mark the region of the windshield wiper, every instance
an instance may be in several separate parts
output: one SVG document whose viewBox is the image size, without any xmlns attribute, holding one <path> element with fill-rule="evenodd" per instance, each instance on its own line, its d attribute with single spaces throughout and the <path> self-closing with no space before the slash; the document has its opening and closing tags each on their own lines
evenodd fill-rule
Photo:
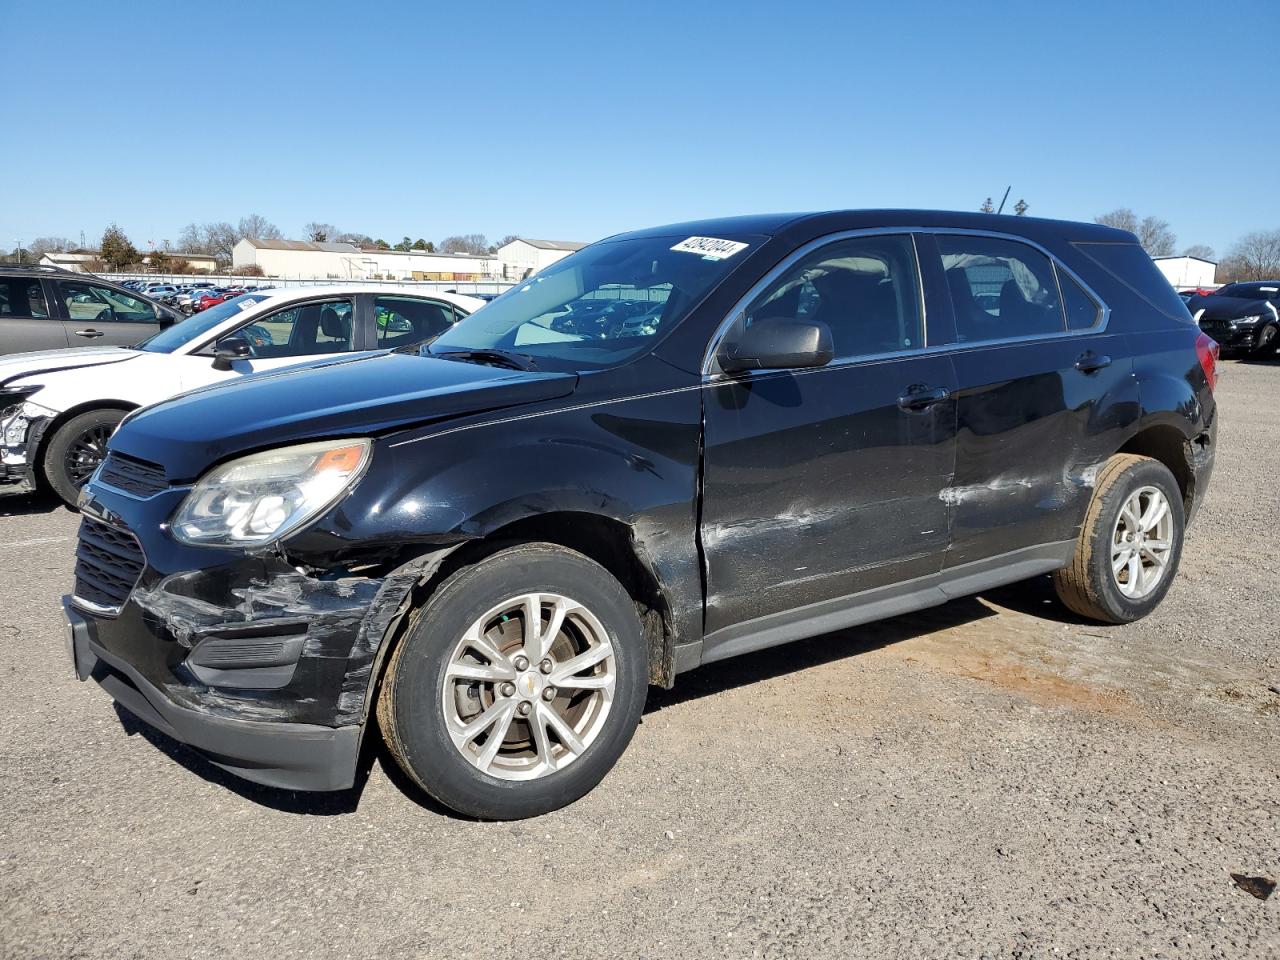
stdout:
<svg viewBox="0 0 1280 960">
<path fill-rule="evenodd" d="M 430 356 L 491 365 L 526 371 L 536 369 L 537 365 L 532 356 L 495 349 L 471 349 L 439 352 L 428 351 Z"/>
</svg>

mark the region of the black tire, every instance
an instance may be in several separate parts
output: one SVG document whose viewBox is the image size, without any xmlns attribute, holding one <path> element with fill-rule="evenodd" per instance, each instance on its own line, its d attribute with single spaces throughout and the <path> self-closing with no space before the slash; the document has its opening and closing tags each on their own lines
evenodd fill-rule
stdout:
<svg viewBox="0 0 1280 960">
<path fill-rule="evenodd" d="M 1099 471 L 1093 495 L 1080 531 L 1072 563 L 1052 575 L 1057 595 L 1066 606 L 1079 615 L 1109 624 L 1120 624 L 1135 621 L 1149 614 L 1165 596 L 1177 571 L 1183 543 L 1185 525 L 1182 495 L 1174 476 L 1165 465 L 1151 458 L 1128 454 L 1116 454 Z M 1172 538 L 1165 570 L 1155 588 L 1141 598 L 1130 598 L 1123 593 L 1112 572 L 1112 540 L 1122 508 L 1131 495 L 1144 487 L 1154 487 L 1161 491 L 1168 502 L 1172 525 Z"/>
<path fill-rule="evenodd" d="M 1265 357 L 1275 354 L 1278 345 L 1277 340 L 1278 329 L 1276 325 L 1268 323 L 1259 330 L 1253 351 L 1253 355 L 1259 357 Z"/>
<path fill-rule="evenodd" d="M 117 409 L 99 409 L 77 415 L 59 427 L 47 443 L 42 463 L 42 470 L 49 485 L 66 504 L 74 508 L 81 488 L 105 455 L 107 441 L 126 413 Z"/>
<path fill-rule="evenodd" d="M 640 620 L 631 597 L 604 568 L 575 551 L 549 544 L 528 544 L 510 547 L 454 574 L 439 586 L 414 616 L 388 664 L 377 703 L 377 718 L 390 752 L 404 772 L 434 798 L 459 813 L 487 820 L 512 820 L 540 815 L 574 802 L 592 790 L 612 768 L 632 738 L 643 709 L 648 687 L 648 657 Z M 509 599 L 530 592 L 560 593 L 587 607 L 605 629 L 614 652 L 616 677 L 612 704 L 594 740 L 570 764 L 536 779 L 519 781 L 491 776 L 466 759 L 450 738 L 444 719 L 443 683 L 453 650 L 466 630 L 488 611 Z"/>
</svg>

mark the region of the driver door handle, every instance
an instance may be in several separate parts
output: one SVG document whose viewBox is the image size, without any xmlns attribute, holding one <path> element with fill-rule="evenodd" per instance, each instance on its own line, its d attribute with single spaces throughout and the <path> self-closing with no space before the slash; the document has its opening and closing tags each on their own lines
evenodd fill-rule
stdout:
<svg viewBox="0 0 1280 960">
<path fill-rule="evenodd" d="M 101 337 L 105 335 L 105 332 L 90 328 L 89 328 L 75 331 L 75 335 L 91 339 Z"/>
<path fill-rule="evenodd" d="M 1109 366 L 1112 362 L 1111 357 L 1097 354 L 1090 350 L 1080 355 L 1075 362 L 1075 368 L 1080 371 L 1087 374 L 1092 373 Z"/>
<path fill-rule="evenodd" d="M 899 408 L 910 411 L 922 410 L 948 399 L 951 395 L 950 391 L 942 387 L 935 387 L 923 384 L 912 384 L 898 399 Z"/>
</svg>

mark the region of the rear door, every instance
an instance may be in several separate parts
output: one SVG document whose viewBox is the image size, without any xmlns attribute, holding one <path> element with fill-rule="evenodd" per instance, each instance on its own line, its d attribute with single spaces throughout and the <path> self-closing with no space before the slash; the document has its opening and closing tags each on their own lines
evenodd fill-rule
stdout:
<svg viewBox="0 0 1280 960">
<path fill-rule="evenodd" d="M 1010 237 L 939 231 L 936 238 L 940 266 L 955 312 L 958 435 L 955 481 L 950 491 L 952 542 L 946 564 L 948 568 L 1029 548 L 1074 539 L 1090 495 L 1095 468 L 1118 446 L 1121 425 L 1104 419 L 1115 408 L 1099 404 L 1102 397 L 1128 389 L 1132 367 L 1122 337 L 1106 332 L 1107 313 L 1099 297 L 1040 248 Z"/>
<path fill-rule="evenodd" d="M 131 346 L 157 333 L 159 325 L 155 308 L 148 302 L 117 289 L 89 281 L 55 279 L 53 283 L 57 291 L 58 308 L 68 342 L 72 345 L 108 345 Z"/>
<path fill-rule="evenodd" d="M 831 327 L 836 354 L 831 364 L 817 369 L 759 371 L 731 378 L 714 372 L 704 392 L 704 463 L 701 533 L 706 573 L 708 651 L 805 614 L 795 609 L 831 601 L 838 607 L 854 594 L 939 572 L 948 542 L 947 509 L 941 494 L 949 486 L 955 458 L 955 380 L 949 355 L 924 351 L 926 319 L 913 238 L 909 233 L 836 237 L 800 251 L 763 280 L 734 325 L 769 318 L 820 320 Z"/>
<path fill-rule="evenodd" d="M 44 284 L 39 278 L 0 275 L 0 353 L 9 354 L 32 351 L 63 348 L 68 346 L 67 337 L 62 325 L 52 314 Z"/>
</svg>

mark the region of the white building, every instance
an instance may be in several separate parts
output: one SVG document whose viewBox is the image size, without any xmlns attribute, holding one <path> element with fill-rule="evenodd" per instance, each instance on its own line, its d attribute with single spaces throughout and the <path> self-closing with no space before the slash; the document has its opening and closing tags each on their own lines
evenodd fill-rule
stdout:
<svg viewBox="0 0 1280 960">
<path fill-rule="evenodd" d="M 1178 289 L 1216 286 L 1216 262 L 1200 258 L 1186 256 L 1168 256 L 1152 258 L 1157 267 L 1173 286 Z"/>
<path fill-rule="evenodd" d="M 539 271 L 587 245 L 583 243 L 563 241 L 554 241 L 523 238 L 517 238 L 498 248 L 497 257 L 500 262 L 503 280 L 519 280 Z"/>
<path fill-rule="evenodd" d="M 233 266 L 237 268 L 253 265 L 261 268 L 264 276 L 279 279 L 376 279 L 454 281 L 473 281 L 500 278 L 501 266 L 495 255 L 450 254 L 362 248 L 350 243 L 252 239 L 247 237 L 233 247 Z"/>
<path fill-rule="evenodd" d="M 51 266 L 74 272 L 89 272 L 88 265 L 99 259 L 99 255 L 95 253 L 69 253 L 51 252 L 43 255 L 38 264 L 45 266 Z"/>
</svg>

